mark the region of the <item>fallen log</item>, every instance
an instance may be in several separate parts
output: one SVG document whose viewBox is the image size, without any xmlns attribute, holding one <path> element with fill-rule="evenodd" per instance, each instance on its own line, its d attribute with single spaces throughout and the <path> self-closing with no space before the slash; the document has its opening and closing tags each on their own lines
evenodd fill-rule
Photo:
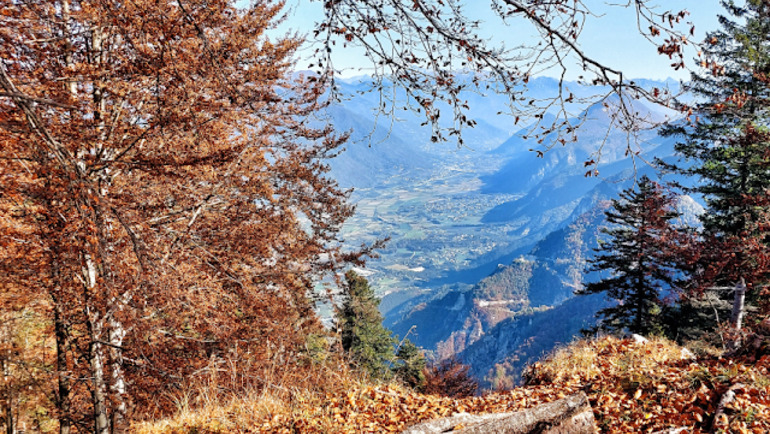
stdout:
<svg viewBox="0 0 770 434">
<path fill-rule="evenodd" d="M 594 416 L 587 397 L 583 391 L 550 403 L 543 404 L 521 411 L 510 413 L 479 415 L 461 414 L 454 416 L 422 423 L 413 426 L 404 431 L 403 434 L 429 434 L 450 432 L 460 434 L 594 434 L 596 430 Z"/>
</svg>

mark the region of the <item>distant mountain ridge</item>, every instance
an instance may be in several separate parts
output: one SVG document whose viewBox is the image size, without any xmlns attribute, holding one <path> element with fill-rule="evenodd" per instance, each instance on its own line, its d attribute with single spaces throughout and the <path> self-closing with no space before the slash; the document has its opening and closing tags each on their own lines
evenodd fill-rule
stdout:
<svg viewBox="0 0 770 434">
<path fill-rule="evenodd" d="M 660 139 L 654 130 L 641 130 L 632 137 L 628 132 L 616 129 L 608 131 L 609 124 L 613 122 L 608 112 L 618 105 L 619 98 L 609 98 L 590 107 L 572 121 L 575 125 L 582 123 L 577 133 L 578 141 L 554 147 L 545 152 L 542 158 L 537 158 L 538 154 L 531 152 L 518 158 L 511 159 L 496 173 L 481 178 L 484 183 L 483 192 L 488 193 L 498 192 L 521 193 L 529 191 L 539 183 L 556 175 L 563 174 L 584 176 L 594 165 L 585 166 L 583 162 L 598 161 L 600 176 L 611 175 L 611 173 L 605 173 L 611 163 L 629 158 L 628 151 L 634 152 L 637 145 L 646 147 L 645 152 L 659 145 Z M 651 122 L 661 121 L 666 117 L 661 113 L 650 109 L 638 102 L 626 102 L 632 109 Z M 514 145 L 521 147 L 536 148 L 532 142 L 524 139 L 526 129 L 513 136 L 514 143 L 505 143 L 499 148 L 508 148 Z M 556 139 L 556 134 L 552 133 L 543 137 L 544 144 L 552 142 Z"/>
<path fill-rule="evenodd" d="M 525 139 L 531 127 L 508 134 L 498 118 L 484 118 L 497 112 L 505 99 L 475 100 L 469 105 L 481 116 L 477 129 L 469 130 L 480 146 L 448 150 L 431 143 L 417 116 L 410 114 L 384 128 L 375 125 L 370 114 L 376 99 L 371 93 L 353 97 L 351 103 L 330 112 L 336 126 L 353 129 L 357 139 L 377 144 L 344 152 L 331 173 L 355 187 L 368 189 L 363 206 L 381 232 L 393 239 L 380 260 L 374 261 L 371 278 L 397 289 L 383 301 L 385 325 L 402 337 L 408 334 L 410 339 L 439 358 L 457 354 L 473 366 L 473 373 L 489 387 L 516 380 L 523 366 L 559 344 L 568 342 L 581 328 L 592 324 L 594 313 L 607 303 L 599 297 L 573 297 L 573 291 L 582 285 L 586 263 L 598 241 L 608 202 L 644 174 L 656 179 L 656 169 L 648 164 L 656 158 L 674 160 L 673 139 L 663 139 L 653 130 L 638 131 L 630 142 L 627 132 L 606 129 L 612 118 L 607 107 L 617 103 L 611 99 L 586 109 L 578 118 L 584 119 L 577 142 L 552 148 L 540 160 L 528 149 L 537 147 Z M 683 220 L 693 223 L 702 209 L 694 199 L 682 196 Z M 656 122 L 667 115 L 637 102 L 629 102 L 631 110 Z M 431 269 L 431 264 L 455 265 L 454 256 L 470 256 L 467 268 Z M 546 95 L 556 85 L 552 79 L 538 79 L 536 90 Z M 598 161 L 599 176 L 586 177 L 586 161 Z M 370 232 L 364 219 L 357 222 L 357 233 Z M 495 237 L 478 236 L 485 231 L 495 231 Z M 410 291 L 398 291 L 399 285 L 411 285 Z M 349 84 L 353 90 L 366 84 Z M 438 254 L 450 256 L 433 261 Z M 385 202 L 379 193 L 389 193 Z M 474 258 L 468 252 L 472 249 L 478 252 Z"/>
</svg>

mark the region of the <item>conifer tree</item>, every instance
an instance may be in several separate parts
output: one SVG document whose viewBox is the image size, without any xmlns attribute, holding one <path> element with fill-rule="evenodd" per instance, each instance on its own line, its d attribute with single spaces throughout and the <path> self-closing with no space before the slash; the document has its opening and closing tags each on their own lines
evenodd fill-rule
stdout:
<svg viewBox="0 0 770 434">
<path fill-rule="evenodd" d="M 426 380 L 424 371 L 426 367 L 426 361 L 418 346 L 417 346 L 408 339 L 404 339 L 404 342 L 401 344 L 396 353 L 396 362 L 393 368 L 394 374 L 405 383 L 415 389 L 421 389 L 425 384 Z"/>
<path fill-rule="evenodd" d="M 611 300 L 617 300 L 618 304 L 600 310 L 596 316 L 602 320 L 597 327 L 602 330 L 620 332 L 626 330 L 633 333 L 648 334 L 662 331 L 656 313 L 660 311 L 662 292 L 675 286 L 676 280 L 671 267 L 673 255 L 668 254 L 671 246 L 676 246 L 679 235 L 670 221 L 680 215 L 673 208 L 673 195 L 645 176 L 639 180 L 638 191 L 632 188 L 622 191 L 619 200 L 612 200 L 612 208 L 605 212 L 607 220 L 612 226 L 601 230 L 610 238 L 596 249 L 597 255 L 589 261 L 588 272 L 609 272 L 609 276 L 587 284 L 583 289 L 576 291 L 579 295 L 603 293 Z"/>
<path fill-rule="evenodd" d="M 749 287 L 748 300 L 757 301 L 758 291 L 750 289 L 766 279 L 767 268 L 757 255 L 762 255 L 770 233 L 762 223 L 767 213 L 767 196 L 770 189 L 770 134 L 767 130 L 770 62 L 770 2 L 758 0 L 748 0 L 740 7 L 733 0 L 721 2 L 730 16 L 719 17 L 722 29 L 708 34 L 703 63 L 705 72 L 693 74 L 689 89 L 702 102 L 694 104 L 687 121 L 666 127 L 662 134 L 679 137 L 683 140 L 675 146 L 682 159 L 674 167 L 679 173 L 693 177 L 699 183 L 690 190 L 703 195 L 708 209 L 701 217 L 703 225 L 703 253 L 692 283 L 693 292 L 700 293 L 708 288 L 730 286 L 744 277 Z"/>
<path fill-rule="evenodd" d="M 345 274 L 346 284 L 344 288 L 343 303 L 338 312 L 338 325 L 343 349 L 350 357 L 353 363 L 372 377 L 381 379 L 390 377 L 390 371 L 389 366 L 394 357 L 394 348 L 395 340 L 389 330 L 382 325 L 383 318 L 378 308 L 379 300 L 375 295 L 367 280 L 351 270 Z"/>
</svg>

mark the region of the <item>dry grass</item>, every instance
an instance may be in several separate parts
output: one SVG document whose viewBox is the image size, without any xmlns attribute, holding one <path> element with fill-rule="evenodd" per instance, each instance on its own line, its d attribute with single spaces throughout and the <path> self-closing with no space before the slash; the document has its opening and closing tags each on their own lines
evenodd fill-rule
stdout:
<svg viewBox="0 0 770 434">
<path fill-rule="evenodd" d="M 647 374 L 655 371 L 658 366 L 688 358 L 693 355 L 669 340 L 658 338 L 652 338 L 644 344 L 635 344 L 619 347 L 619 339 L 612 337 L 605 337 L 594 340 L 579 340 L 566 347 L 559 349 L 544 361 L 534 364 L 524 375 L 530 382 L 545 383 L 568 383 L 580 378 L 584 381 L 590 381 L 602 376 L 612 376 L 626 379 L 632 383 L 655 381 Z"/>
<path fill-rule="evenodd" d="M 191 403 L 187 398 L 178 400 L 178 412 L 173 416 L 165 419 L 135 424 L 131 429 L 138 434 L 227 433 L 284 432 L 339 433 L 344 432 L 361 432 L 356 428 L 352 428 L 354 421 L 342 416 L 351 411 L 356 416 L 355 408 L 363 402 L 378 404 L 376 400 L 370 399 L 369 394 L 376 391 L 386 390 L 388 395 L 403 397 L 414 396 L 412 392 L 397 384 L 370 384 L 365 380 L 359 379 L 354 381 L 348 381 L 346 385 L 332 392 L 319 393 L 305 390 L 288 393 L 284 390 L 275 390 L 271 392 L 249 393 L 244 396 L 233 396 L 227 399 L 197 399 L 198 403 Z"/>
<path fill-rule="evenodd" d="M 277 418 L 304 419 L 318 416 L 307 411 L 317 406 L 320 398 L 312 395 L 287 397 L 285 392 L 277 393 L 248 393 L 244 396 L 234 396 L 224 401 L 217 399 L 208 400 L 198 405 L 194 405 L 185 399 L 180 400 L 177 413 L 172 417 L 157 421 L 140 423 L 133 427 L 136 433 L 142 434 L 211 433 L 221 433 L 238 432 L 247 429 L 254 429 L 267 424 Z"/>
<path fill-rule="evenodd" d="M 325 408 L 329 396 L 339 395 L 349 390 L 360 389 L 367 383 L 366 379 L 347 367 L 347 363 L 337 357 L 322 361 L 302 363 L 301 366 L 293 365 L 275 366 L 256 372 L 262 380 L 260 387 L 248 386 L 231 389 L 231 384 L 221 380 L 229 375 L 226 369 L 221 372 L 212 370 L 210 375 L 205 375 L 188 384 L 183 392 L 171 398 L 175 405 L 176 411 L 172 416 L 162 419 L 136 423 L 132 427 L 132 432 L 143 434 L 269 432 L 275 431 L 272 426 L 291 426 L 296 421 L 313 420 L 320 432 L 333 432 L 323 428 L 331 425 L 324 414 L 318 410 Z"/>
<path fill-rule="evenodd" d="M 335 379 L 336 387 L 296 389 L 292 392 L 277 388 L 261 393 L 252 393 L 242 397 L 212 398 L 213 394 L 198 393 L 200 403 L 181 398 L 178 402 L 179 411 L 173 418 L 134 426 L 135 431 L 148 434 L 169 433 L 248 433 L 265 432 L 288 433 L 367 433 L 398 432 L 415 423 L 463 412 L 474 413 L 511 412 L 558 399 L 578 391 L 587 392 L 601 433 L 653 432 L 673 427 L 686 427 L 690 433 L 709 433 L 716 416 L 716 406 L 723 394 L 734 385 L 741 384 L 735 391 L 735 400 L 728 412 L 719 419 L 720 428 L 728 432 L 768 433 L 770 427 L 770 355 L 762 356 L 759 360 L 712 357 L 693 357 L 669 341 L 654 339 L 644 344 L 609 337 L 575 342 L 530 368 L 528 385 L 502 393 L 456 399 L 419 394 L 397 385 L 374 385 L 364 379 L 342 376 Z M 329 381 L 323 376 L 318 376 L 317 382 Z"/>
<path fill-rule="evenodd" d="M 770 381 L 767 376 L 770 356 L 726 358 L 705 353 L 698 356 L 665 339 L 653 339 L 645 343 L 607 337 L 599 339 L 578 341 L 556 352 L 546 360 L 532 366 L 527 373 L 528 387 L 558 386 L 587 391 L 601 432 L 650 432 L 669 427 L 686 427 L 689 433 L 711 432 L 712 424 L 719 423 L 720 432 L 770 433 Z M 715 422 L 716 407 L 724 393 L 733 386 L 737 387 L 734 405 Z"/>
</svg>

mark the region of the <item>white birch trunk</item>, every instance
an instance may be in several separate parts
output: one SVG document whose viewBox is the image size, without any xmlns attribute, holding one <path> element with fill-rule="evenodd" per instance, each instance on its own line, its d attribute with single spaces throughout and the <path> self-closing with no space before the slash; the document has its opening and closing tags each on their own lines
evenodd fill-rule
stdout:
<svg viewBox="0 0 770 434">
<path fill-rule="evenodd" d="M 92 386 L 92 396 L 94 416 L 94 430 L 96 434 L 109 434 L 110 430 L 107 409 L 104 357 L 102 341 L 103 331 L 103 321 L 95 310 L 91 308 L 92 296 L 97 284 L 97 272 L 96 265 L 90 254 L 85 254 L 86 269 L 84 270 L 86 275 L 87 294 L 86 301 L 86 311 L 90 336 L 89 353 L 89 360 L 91 368 Z"/>
<path fill-rule="evenodd" d="M 14 402 L 13 390 L 14 384 L 11 376 L 12 374 L 10 370 L 10 365 L 4 358 L 0 360 L 0 364 L 2 365 L 3 377 L 4 377 L 3 381 L 6 386 L 5 393 L 5 405 L 3 409 L 5 416 L 4 415 L 6 430 L 6 434 L 16 434 L 16 425 L 13 412 Z"/>
<path fill-rule="evenodd" d="M 126 333 L 122 325 L 119 321 L 115 320 L 113 315 L 110 321 L 110 339 L 111 381 L 110 388 L 115 404 L 112 414 L 112 434 L 122 434 L 126 429 L 127 406 L 126 399 L 126 384 L 124 374 L 122 368 L 123 359 L 121 350 L 124 338 Z"/>
<path fill-rule="evenodd" d="M 736 285 L 734 301 L 731 318 L 731 323 L 736 331 L 740 331 L 742 325 L 742 321 L 744 313 L 745 301 L 745 297 L 746 287 L 744 278 L 741 278 L 740 282 Z"/>
<path fill-rule="evenodd" d="M 67 341 L 65 326 L 59 300 L 54 302 L 54 324 L 56 340 L 57 360 L 56 364 L 58 385 L 58 397 L 56 405 L 59 412 L 59 430 L 60 434 L 69 434 L 71 429 L 70 408 L 70 381 L 67 373 L 66 348 Z"/>
<path fill-rule="evenodd" d="M 110 359 L 109 364 L 110 379 L 109 390 L 115 407 L 111 409 L 112 425 L 107 419 L 106 396 L 106 388 L 104 358 L 100 359 L 100 384 L 95 386 L 104 396 L 104 411 L 96 412 L 97 422 L 96 427 L 99 434 L 110 432 L 121 433 L 125 431 L 125 427 L 127 407 L 125 398 L 126 384 L 122 366 L 122 353 L 120 349 L 125 335 L 124 326 L 115 318 L 114 310 L 120 309 L 114 306 L 105 306 L 105 312 L 114 311 L 105 315 L 102 321 L 107 321 Z M 104 92 L 104 84 L 98 81 L 93 84 L 94 119 L 98 121 L 99 141 L 94 148 L 84 151 L 96 153 L 101 151 L 106 133 L 106 96 Z M 97 27 L 92 30 L 92 49 L 96 66 L 103 67 L 105 59 L 105 36 L 103 28 Z M 97 343 L 98 354 L 103 357 L 103 345 Z M 104 194 L 103 190 L 95 194 Z M 104 183 L 105 189 L 108 183 Z"/>
<path fill-rule="evenodd" d="M 63 29 L 66 54 L 65 55 L 65 64 L 68 69 L 72 68 L 74 65 L 72 50 L 72 44 L 70 28 L 70 19 L 71 17 L 70 0 L 62 0 L 62 7 Z M 73 99 L 77 96 L 77 83 L 75 78 L 68 78 L 66 84 L 67 90 Z"/>
</svg>

